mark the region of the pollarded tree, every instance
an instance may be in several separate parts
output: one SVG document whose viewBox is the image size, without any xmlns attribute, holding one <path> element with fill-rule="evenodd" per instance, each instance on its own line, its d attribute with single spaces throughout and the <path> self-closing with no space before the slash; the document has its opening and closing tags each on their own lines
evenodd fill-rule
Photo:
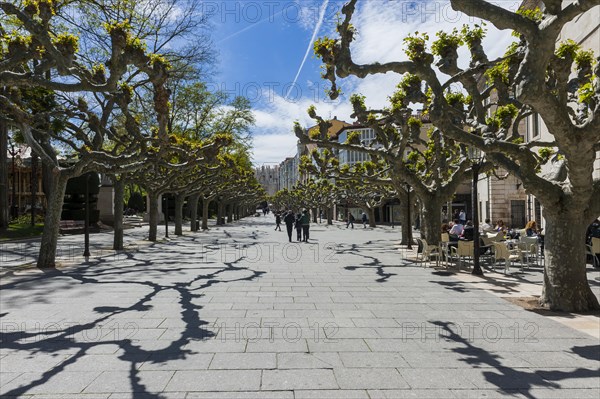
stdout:
<svg viewBox="0 0 600 399">
<path fill-rule="evenodd" d="M 353 0 L 343 7 L 344 18 L 337 27 L 341 38 L 319 40 L 315 50 L 327 65 L 324 76 L 333 83 L 331 95 L 337 97 L 336 77 L 359 76 L 391 72 L 400 74 L 411 73 L 427 84 L 431 92 L 431 102 L 425 105 L 435 126 L 442 127 L 446 136 L 482 150 L 486 157 L 521 179 L 525 188 L 538 199 L 544 207 L 546 231 L 544 287 L 540 302 L 555 310 L 578 311 L 600 308 L 598 300 L 590 289 L 586 273 L 584 244 L 586 226 L 600 211 L 600 179 L 593 179 L 593 165 L 600 146 L 600 64 L 591 51 L 582 51 L 576 43 L 561 35 L 564 26 L 599 4 L 600 0 L 581 0 L 566 4 L 559 0 L 544 0 L 544 9 L 510 11 L 483 0 L 450 0 L 454 9 L 488 21 L 500 29 L 510 29 L 518 39 L 500 59 L 489 61 L 481 44 L 486 30 L 481 26 L 448 33 L 440 32 L 429 53 L 427 47 L 427 36 L 416 35 L 406 38 L 408 61 L 358 65 L 353 60 L 350 46 L 357 32 L 350 22 L 357 2 Z M 518 130 L 520 121 L 532 114 L 538 114 L 551 136 L 549 141 L 523 143 Z M 446 99 L 451 87 L 459 84 L 470 99 L 463 109 L 457 109 Z M 458 65 L 458 46 L 466 45 L 471 54 L 470 66 L 463 68 Z M 446 77 L 445 83 L 438 74 Z M 553 171 L 544 173 L 550 166 Z"/>
<path fill-rule="evenodd" d="M 125 21 L 113 21 L 104 25 L 107 61 L 91 65 L 89 55 L 100 50 L 90 42 L 80 43 L 79 38 L 69 30 L 75 26 L 64 27 L 74 4 L 60 3 L 50 0 L 25 1 L 22 6 L 0 1 L 0 8 L 10 23 L 10 30 L 1 39 L 3 69 L 0 73 L 0 85 L 11 88 L 0 99 L 3 117 L 16 129 L 54 175 L 53 186 L 48 199 L 48 206 L 37 267 L 54 267 L 60 215 L 67 179 L 89 171 L 111 172 L 113 168 L 120 167 L 124 170 L 140 163 L 144 140 L 134 134 L 138 130 L 138 121 L 128 110 L 132 95 L 132 86 L 122 82 L 129 76 L 135 75 L 147 82 L 154 95 L 153 107 L 157 114 L 168 114 L 168 93 L 164 85 L 167 78 L 168 63 L 159 55 L 147 53 L 141 43 L 131 32 L 131 25 Z M 58 105 L 43 112 L 30 112 L 22 96 L 23 88 L 51 92 Z M 116 114 L 124 115 L 129 136 L 121 136 L 113 127 Z M 73 155 L 73 162 L 69 165 L 60 164 L 55 156 L 58 148 Z M 106 145 L 109 140 L 133 148 L 132 152 L 123 152 L 119 145 Z M 159 129 L 159 136 L 164 137 L 165 127 L 164 122 Z M 82 22 L 88 21 L 82 13 Z M 44 125 L 52 128 L 41 129 Z"/>
<path fill-rule="evenodd" d="M 156 241 L 159 216 L 159 199 L 162 194 L 176 192 L 190 188 L 196 183 L 193 174 L 197 171 L 197 167 L 201 165 L 214 164 L 222 147 L 228 145 L 232 138 L 228 135 L 216 135 L 208 139 L 200 141 L 196 140 L 189 140 L 171 135 L 168 150 L 150 147 L 148 153 L 148 159 L 143 167 L 129 174 L 129 178 L 144 187 L 148 195 L 149 201 L 149 241 Z M 187 183 L 189 187 L 183 185 Z"/>
<path fill-rule="evenodd" d="M 298 190 L 294 188 L 288 190 L 287 188 L 283 188 L 275 193 L 268 201 L 273 204 L 274 209 L 283 210 L 292 210 L 297 212 L 301 209 L 302 203 Z"/>
<path fill-rule="evenodd" d="M 371 177 L 371 183 L 380 182 L 382 177 L 391 184 L 404 202 L 409 199 L 403 195 L 408 191 L 407 184 L 414 190 L 423 205 L 424 221 L 422 228 L 422 235 L 429 243 L 436 245 L 440 240 L 439 227 L 442 205 L 453 196 L 458 187 L 469 175 L 471 165 L 464 147 L 449 139 L 431 125 L 427 128 L 420 117 L 413 116 L 413 112 L 409 107 L 410 103 L 421 102 L 426 103 L 430 101 L 427 93 L 422 91 L 421 79 L 413 75 L 406 75 L 399 84 L 396 91 L 390 98 L 390 107 L 382 109 L 367 109 L 364 96 L 352 95 L 351 100 L 355 116 L 360 125 L 374 130 L 374 139 L 362 140 L 360 131 L 349 132 L 346 142 L 341 143 L 331 139 L 324 133 L 330 124 L 317 115 L 314 107 L 309 108 L 309 115 L 315 119 L 321 129 L 313 131 L 312 137 L 308 136 L 296 125 L 295 132 L 302 143 L 312 142 L 320 146 L 340 150 L 361 152 L 369 155 L 380 170 Z M 461 107 L 465 97 L 459 94 L 449 93 L 448 97 L 455 107 Z M 364 178 L 368 180 L 369 173 L 365 173 Z"/>
</svg>

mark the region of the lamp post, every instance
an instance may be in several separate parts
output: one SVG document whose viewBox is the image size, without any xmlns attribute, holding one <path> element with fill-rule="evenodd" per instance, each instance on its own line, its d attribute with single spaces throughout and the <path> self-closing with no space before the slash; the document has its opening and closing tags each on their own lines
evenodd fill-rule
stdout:
<svg viewBox="0 0 600 399">
<path fill-rule="evenodd" d="M 10 146 L 9 154 L 10 153 L 12 161 L 12 199 L 11 214 L 13 218 L 18 218 L 18 207 L 17 202 L 16 187 L 18 182 L 16 174 L 16 156 L 20 154 L 21 150 L 19 148 L 15 149 L 15 144 L 9 135 L 8 141 Z"/>
<path fill-rule="evenodd" d="M 90 256 L 89 245 L 89 232 L 90 214 L 89 187 L 90 173 L 87 173 L 85 180 L 85 209 L 84 232 L 84 251 L 83 256 L 87 258 Z"/>
<path fill-rule="evenodd" d="M 473 267 L 472 274 L 482 276 L 483 272 L 480 266 L 479 258 L 480 254 L 479 220 L 478 197 L 478 191 L 477 187 L 479 174 L 483 161 L 484 155 L 481 151 L 473 147 L 471 147 L 469 151 L 469 155 L 471 162 L 472 174 L 472 204 L 473 234 L 474 245 L 473 262 Z"/>
<path fill-rule="evenodd" d="M 409 229 L 407 236 L 408 240 L 407 247 L 407 249 L 412 250 L 412 235 L 411 231 L 412 227 L 411 222 L 411 212 L 410 193 L 411 187 L 409 183 L 406 183 L 407 191 L 407 224 L 406 228 Z"/>
<path fill-rule="evenodd" d="M 165 237 L 167 238 L 169 237 L 168 226 L 168 197 L 165 193 L 164 196 L 164 209 L 165 229 Z"/>
</svg>

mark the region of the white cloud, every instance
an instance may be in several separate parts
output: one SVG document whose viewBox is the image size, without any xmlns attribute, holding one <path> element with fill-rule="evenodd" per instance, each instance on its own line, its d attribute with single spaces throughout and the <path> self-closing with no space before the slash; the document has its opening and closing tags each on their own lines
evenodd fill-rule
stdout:
<svg viewBox="0 0 600 399">
<path fill-rule="evenodd" d="M 353 59 L 358 63 L 402 61 L 407 59 L 404 50 L 403 38 L 416 31 L 429 33 L 430 41 L 435 40 L 435 33 L 440 30 L 450 31 L 454 28 L 459 29 L 465 24 L 472 25 L 481 21 L 453 11 L 448 1 L 407 1 L 367 1 L 359 2 L 352 21 L 358 32 L 352 47 Z M 306 93 L 297 101 L 287 101 L 279 94 L 269 93 L 272 97 L 255 112 L 257 123 L 254 133 L 254 159 L 257 164 L 265 162 L 281 161 L 293 151 L 296 140 L 291 130 L 293 122 L 297 119 L 304 127 L 314 124 L 305 112 L 311 104 L 315 104 L 320 115 L 325 118 L 336 116 L 340 119 L 350 121 L 351 108 L 347 101 L 351 94 L 360 93 L 366 96 L 368 107 L 379 108 L 386 104 L 388 96 L 392 94 L 401 76 L 391 73 L 360 78 L 351 77 L 337 81 L 344 93 L 340 101 L 333 103 L 314 98 L 317 92 L 322 93 L 325 82 L 308 82 L 321 88 L 310 93 Z M 490 59 L 501 56 L 513 39 L 508 31 L 500 31 L 490 24 L 487 24 L 488 35 L 483 44 Z M 332 22 L 336 17 L 329 16 L 329 20 L 324 22 L 325 34 L 331 37 L 337 37 Z M 459 54 L 460 65 L 464 67 L 469 63 L 469 55 L 467 49 L 460 49 Z M 509 0 L 496 3 L 505 8 L 516 10 L 520 2 Z M 314 12 L 315 6 L 322 2 L 310 2 L 305 8 Z M 308 16 L 305 23 L 309 23 Z"/>
</svg>

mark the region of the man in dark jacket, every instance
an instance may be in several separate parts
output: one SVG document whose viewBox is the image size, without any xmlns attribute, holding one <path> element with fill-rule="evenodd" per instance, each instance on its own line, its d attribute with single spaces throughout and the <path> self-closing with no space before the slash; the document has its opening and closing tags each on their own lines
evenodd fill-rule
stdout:
<svg viewBox="0 0 600 399">
<path fill-rule="evenodd" d="M 309 216 L 308 210 L 304 209 L 302 213 L 301 220 L 300 218 L 302 229 L 303 237 L 302 237 L 304 242 L 307 242 L 309 238 L 310 218 L 310 214 Z"/>
<path fill-rule="evenodd" d="M 290 209 L 285 216 L 283 220 L 286 226 L 287 233 L 289 240 L 289 242 L 292 242 L 292 233 L 296 219 L 292 211 Z"/>
<path fill-rule="evenodd" d="M 296 216 L 295 227 L 297 234 L 297 241 L 300 242 L 301 240 L 302 225 L 301 220 L 302 216 L 299 212 Z"/>
</svg>

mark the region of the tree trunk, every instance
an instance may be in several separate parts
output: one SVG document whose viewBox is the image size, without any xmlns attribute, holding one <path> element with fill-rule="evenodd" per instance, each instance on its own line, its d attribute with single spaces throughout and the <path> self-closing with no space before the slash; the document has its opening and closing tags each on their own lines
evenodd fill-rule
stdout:
<svg viewBox="0 0 600 399">
<path fill-rule="evenodd" d="M 68 177 L 60 174 L 55 179 L 55 184 L 50 193 L 44 222 L 44 226 L 37 263 L 37 268 L 54 268 L 56 265 L 56 256 L 57 244 L 59 233 L 61 216 L 65 193 Z"/>
<path fill-rule="evenodd" d="M 224 225 L 225 209 L 224 203 L 221 201 L 219 201 L 217 205 L 217 225 Z"/>
<path fill-rule="evenodd" d="M 332 224 L 333 211 L 333 207 L 331 206 L 327 208 L 327 223 L 328 225 L 332 225 L 333 223 Z"/>
<path fill-rule="evenodd" d="M 375 215 L 374 208 L 368 207 L 368 218 L 369 226 L 374 228 L 375 226 L 376 228 Z"/>
<path fill-rule="evenodd" d="M 421 220 L 420 231 L 421 237 L 425 239 L 428 244 L 436 246 L 438 245 L 441 237 L 441 226 L 440 222 L 441 218 L 441 210 L 442 206 L 445 202 L 445 198 L 439 198 L 435 195 L 431 195 L 421 202 Z"/>
<path fill-rule="evenodd" d="M 44 194 L 46 198 L 47 205 L 49 205 L 48 200 L 50 197 L 53 188 L 55 184 L 56 177 L 53 172 L 54 166 L 48 165 L 44 162 L 42 162 L 42 187 Z"/>
<path fill-rule="evenodd" d="M 208 217 L 209 207 L 211 200 L 209 199 L 203 199 L 202 204 L 202 230 L 208 230 Z"/>
<path fill-rule="evenodd" d="M 178 193 L 175 198 L 175 235 L 179 236 L 183 235 L 183 230 L 182 226 L 183 222 L 183 210 L 184 202 L 186 195 L 183 193 Z"/>
<path fill-rule="evenodd" d="M 159 195 L 154 192 L 148 191 L 149 209 L 149 241 L 156 242 L 157 240 L 157 231 L 159 219 Z"/>
<path fill-rule="evenodd" d="M 112 179 L 114 190 L 114 200 L 113 209 L 114 217 L 113 228 L 114 232 L 113 243 L 113 250 L 123 250 L 123 218 L 124 198 L 125 184 L 123 178 L 119 178 L 114 175 Z"/>
<path fill-rule="evenodd" d="M 414 244 L 413 238 L 411 220 L 412 222 L 412 215 L 409 214 L 412 213 L 412 209 L 407 208 L 407 195 L 405 191 L 399 191 L 400 206 L 399 204 L 401 210 L 400 215 L 400 222 L 402 227 L 401 231 L 402 237 L 401 245 L 408 245 L 409 242 Z"/>
<path fill-rule="evenodd" d="M 7 146 L 8 142 L 8 130 L 6 124 L 0 121 L 0 232 L 5 231 L 8 227 L 10 220 L 8 200 L 9 191 L 8 180 L 8 150 Z"/>
<path fill-rule="evenodd" d="M 233 204 L 228 204 L 227 207 L 227 222 L 229 223 L 233 222 Z"/>
<path fill-rule="evenodd" d="M 188 206 L 190 210 L 190 220 L 191 218 L 190 227 L 190 231 L 194 232 L 198 230 L 197 226 L 198 216 L 198 205 L 200 197 L 200 194 L 194 194 L 188 198 Z"/>
<path fill-rule="evenodd" d="M 30 183 L 31 199 L 31 205 L 32 205 L 30 210 L 31 214 L 31 221 L 30 223 L 31 227 L 35 227 L 36 217 L 37 194 L 38 186 L 38 156 L 32 149 L 31 154 L 31 179 Z"/>
<path fill-rule="evenodd" d="M 545 268 L 543 289 L 540 303 L 558 311 L 576 312 L 600 309 L 598 300 L 593 293 L 589 285 L 586 270 L 586 254 L 584 250 L 585 237 L 588 220 L 584 219 L 579 209 L 571 208 L 573 210 L 556 213 L 545 211 L 546 222 L 545 243 Z"/>
<path fill-rule="evenodd" d="M 313 223 L 318 223 L 317 218 L 317 208 L 312 208 Z"/>
</svg>

